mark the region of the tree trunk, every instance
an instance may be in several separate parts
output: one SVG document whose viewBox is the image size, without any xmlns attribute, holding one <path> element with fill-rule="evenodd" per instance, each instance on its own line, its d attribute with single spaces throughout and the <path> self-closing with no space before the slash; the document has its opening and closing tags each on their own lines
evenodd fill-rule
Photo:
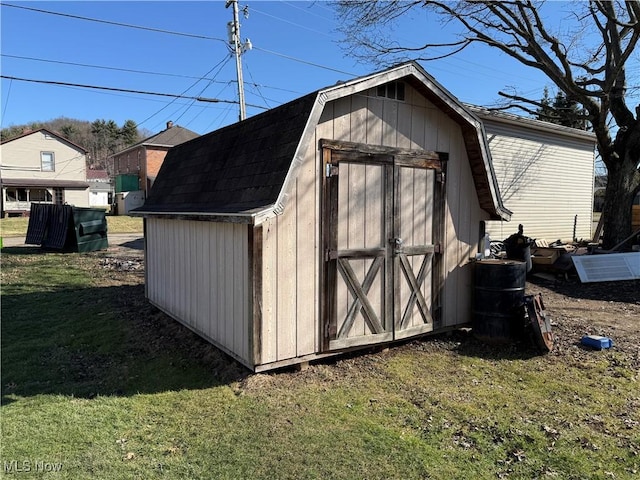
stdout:
<svg viewBox="0 0 640 480">
<path fill-rule="evenodd" d="M 608 169 L 608 174 L 603 211 L 603 227 L 604 231 L 603 248 L 611 248 L 627 238 L 631 233 L 632 204 L 638 189 L 637 180 L 637 158 L 634 163 L 630 158 L 625 158 L 616 163 L 610 162 Z"/>
</svg>

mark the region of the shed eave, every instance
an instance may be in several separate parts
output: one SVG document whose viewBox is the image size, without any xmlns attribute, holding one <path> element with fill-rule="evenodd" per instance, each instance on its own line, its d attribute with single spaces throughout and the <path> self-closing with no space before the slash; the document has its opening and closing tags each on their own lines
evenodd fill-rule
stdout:
<svg viewBox="0 0 640 480">
<path fill-rule="evenodd" d="M 314 104 L 308 117 L 301 136 L 296 148 L 292 161 L 279 193 L 277 200 L 271 211 L 275 215 L 279 215 L 284 211 L 288 198 L 288 194 L 291 185 L 297 177 L 299 168 L 304 163 L 304 157 L 307 147 L 314 137 L 315 130 L 327 101 L 320 91 L 316 96 Z"/>
<path fill-rule="evenodd" d="M 277 215 L 272 205 L 271 207 L 255 212 L 248 213 L 236 212 L 231 213 L 213 212 L 183 211 L 176 210 L 174 211 L 161 212 L 141 209 L 136 209 L 129 212 L 129 216 L 149 218 L 176 219 L 206 221 L 224 223 L 242 223 L 252 225 L 258 225 L 268 219 Z"/>
</svg>

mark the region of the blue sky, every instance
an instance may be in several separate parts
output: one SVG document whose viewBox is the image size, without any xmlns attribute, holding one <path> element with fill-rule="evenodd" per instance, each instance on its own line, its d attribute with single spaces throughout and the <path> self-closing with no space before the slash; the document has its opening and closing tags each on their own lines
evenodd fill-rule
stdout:
<svg viewBox="0 0 640 480">
<path fill-rule="evenodd" d="M 24 2 L 3 0 L 0 9 L 1 33 L 1 75 L 21 78 L 237 101 L 236 66 L 227 44 L 227 24 L 232 18 L 232 12 L 223 1 L 126 1 Z M 240 1 L 240 8 L 248 6 L 249 18 L 241 17 L 241 38 L 250 39 L 254 48 L 242 56 L 248 117 L 323 87 L 380 70 L 378 65 L 356 63 L 342 48 L 335 12 L 327 2 L 258 1 Z M 168 120 L 202 134 L 238 121 L 238 105 L 231 103 L 205 103 L 191 100 L 1 79 L 1 124 L 3 128 L 62 116 L 82 120 L 113 119 L 120 125 L 129 118 L 153 133 L 163 129 Z M 543 75 L 487 47 L 477 46 L 455 57 L 421 64 L 432 76 L 462 101 L 485 106 L 495 105 L 499 101 L 498 90 L 513 88 L 533 98 L 541 98 L 544 86 L 551 84 Z M 423 42 L 427 33 L 444 39 L 449 33 L 434 19 L 422 18 L 406 21 L 395 35 L 404 42 Z M 103 22 L 123 23 L 148 29 L 125 27 Z M 566 10 L 566 2 L 557 2 L 551 7 Z M 78 19 L 71 16 L 92 18 L 101 22 Z M 44 13 L 26 9 L 39 9 L 60 14 Z M 177 35 L 151 29 L 192 35 Z M 564 18 L 556 13 L 554 21 Z"/>
</svg>

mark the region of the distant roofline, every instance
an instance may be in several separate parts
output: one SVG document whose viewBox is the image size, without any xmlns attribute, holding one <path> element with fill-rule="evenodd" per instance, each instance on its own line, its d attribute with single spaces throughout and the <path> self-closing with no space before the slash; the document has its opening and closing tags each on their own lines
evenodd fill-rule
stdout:
<svg viewBox="0 0 640 480">
<path fill-rule="evenodd" d="M 165 144 L 155 143 L 151 142 L 152 139 L 171 129 L 181 129 L 192 133 L 196 135 L 195 139 L 200 136 L 197 132 L 193 132 L 193 131 L 179 125 L 172 124 L 171 126 L 132 145 L 124 149 L 114 153 L 109 156 L 110 159 L 118 155 L 120 155 L 136 148 L 143 146 L 152 146 L 160 148 L 165 148 L 169 149 L 175 146 L 171 144 Z"/>
<path fill-rule="evenodd" d="M 82 151 L 86 155 L 89 151 L 83 147 L 69 140 L 58 133 L 55 132 L 46 128 L 38 128 L 40 129 L 31 130 L 23 133 L 17 136 L 0 142 L 0 145 L 2 145 L 39 132 L 46 132 L 49 134 L 54 136 L 60 140 Z"/>
<path fill-rule="evenodd" d="M 498 123 L 520 126 L 525 126 L 535 130 L 554 133 L 590 141 L 595 143 L 596 139 L 596 133 L 552 123 L 518 115 L 512 113 L 490 109 L 481 106 L 469 104 L 464 104 L 484 121 L 487 120 L 492 120 Z"/>
</svg>

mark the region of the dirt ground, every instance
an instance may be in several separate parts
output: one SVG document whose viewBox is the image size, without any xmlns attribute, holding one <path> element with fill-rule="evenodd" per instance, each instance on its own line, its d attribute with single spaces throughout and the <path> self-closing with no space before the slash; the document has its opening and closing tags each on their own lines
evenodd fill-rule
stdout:
<svg viewBox="0 0 640 480">
<path fill-rule="evenodd" d="M 579 344 L 583 335 L 599 335 L 612 338 L 614 345 L 611 351 L 624 364 L 640 372 L 640 281 L 625 281 L 582 284 L 574 271 L 555 276 L 548 273 L 529 275 L 526 286 L 526 294 L 541 294 L 545 304 L 547 314 L 550 318 L 554 337 L 554 347 L 550 355 L 558 356 L 577 364 L 593 355 L 593 350 Z M 100 254 L 100 265 L 114 283 L 144 283 L 144 256 L 141 244 L 125 244 L 110 247 L 108 251 Z M 180 343 L 189 350 L 195 347 L 194 355 L 200 358 L 203 354 L 203 346 L 200 341 L 193 347 L 192 333 L 147 304 L 143 297 L 127 300 L 141 310 L 135 316 L 150 314 L 174 335 L 186 337 Z M 495 346 L 486 346 L 475 340 L 468 330 L 451 334 L 437 335 L 424 338 L 435 348 L 459 348 L 460 342 L 466 342 L 468 348 L 481 350 L 486 348 L 490 356 Z M 425 348 L 410 342 L 401 348 Z M 514 344 L 514 349 L 523 347 Z M 210 350 L 208 344 L 204 350 Z M 210 351 L 206 356 L 212 356 Z"/>
<path fill-rule="evenodd" d="M 640 281 L 627 281 L 592 283 L 581 283 L 577 275 L 569 275 L 553 281 L 532 276 L 526 287 L 528 293 L 541 293 L 551 319 L 554 336 L 554 349 L 551 355 L 573 355 L 579 361 L 580 356 L 589 355 L 589 349 L 581 347 L 579 342 L 583 335 L 601 335 L 611 338 L 614 343 L 614 351 L 621 353 L 627 363 L 636 370 L 640 370 Z"/>
</svg>

